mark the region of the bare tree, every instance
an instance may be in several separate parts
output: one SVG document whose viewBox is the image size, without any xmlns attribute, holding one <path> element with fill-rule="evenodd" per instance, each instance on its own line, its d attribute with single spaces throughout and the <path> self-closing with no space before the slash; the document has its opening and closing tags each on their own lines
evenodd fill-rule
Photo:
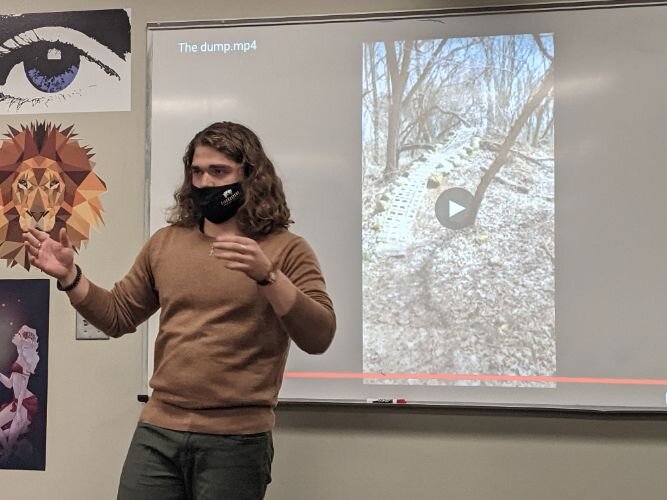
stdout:
<svg viewBox="0 0 667 500">
<path fill-rule="evenodd" d="M 543 100 L 547 97 L 553 86 L 553 65 L 551 65 L 546 72 L 542 81 L 536 92 L 528 99 L 499 149 L 495 158 L 486 172 L 477 188 L 473 198 L 472 207 L 472 214 L 473 220 L 476 218 L 481 202 L 488 186 L 500 169 L 506 163 L 508 155 L 519 134 L 529 118 L 535 111 Z"/>
<path fill-rule="evenodd" d="M 380 105 L 378 91 L 378 71 L 376 59 L 376 51 L 375 44 L 366 44 L 365 48 L 366 54 L 366 80 L 368 83 L 368 91 L 371 97 L 370 102 L 370 109 L 372 129 L 371 150 L 371 161 L 375 164 L 380 163 L 379 154 L 380 113 Z"/>
<path fill-rule="evenodd" d="M 393 43 L 389 42 L 385 43 L 390 94 L 387 127 L 386 165 L 385 170 L 386 175 L 393 176 L 398 172 L 399 150 L 399 138 L 401 122 L 401 114 L 404 104 L 410 101 L 422 84 L 430 75 L 438 60 L 440 54 L 447 43 L 447 39 L 441 39 L 414 81 L 408 86 L 411 60 L 413 56 L 413 51 L 416 45 L 416 41 L 409 41 Z M 400 49 L 397 55 L 396 48 Z"/>
</svg>

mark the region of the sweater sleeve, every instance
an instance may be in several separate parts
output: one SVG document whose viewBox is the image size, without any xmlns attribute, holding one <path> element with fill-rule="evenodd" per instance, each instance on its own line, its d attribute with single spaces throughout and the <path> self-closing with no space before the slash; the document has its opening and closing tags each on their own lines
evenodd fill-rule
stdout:
<svg viewBox="0 0 667 500">
<path fill-rule="evenodd" d="M 303 238 L 297 238 L 293 244 L 288 248 L 282 262 L 281 270 L 298 289 L 295 302 L 290 309 L 281 319 L 283 327 L 293 341 L 304 351 L 311 354 L 322 354 L 332 342 L 336 326 L 336 319 L 332 302 L 326 291 L 325 281 L 321 272 L 319 263 L 313 251 Z"/>
<path fill-rule="evenodd" d="M 93 325 L 112 337 L 119 337 L 126 333 L 136 332 L 136 327 L 147 319 L 159 309 L 159 297 L 156 289 L 151 267 L 150 252 L 151 239 L 142 248 L 129 272 L 109 291 L 97 286 L 91 282 L 86 298 L 74 305 L 75 309 Z"/>
</svg>

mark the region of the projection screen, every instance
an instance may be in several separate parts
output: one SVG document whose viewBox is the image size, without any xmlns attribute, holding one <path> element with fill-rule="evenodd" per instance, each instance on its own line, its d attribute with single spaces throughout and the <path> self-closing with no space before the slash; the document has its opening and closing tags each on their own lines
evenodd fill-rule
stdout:
<svg viewBox="0 0 667 500">
<path fill-rule="evenodd" d="M 664 192 L 667 181 L 667 6 L 659 4 L 570 10 L 481 12 L 435 11 L 366 15 L 149 24 L 149 129 L 147 234 L 165 225 L 165 213 L 181 180 L 184 148 L 195 132 L 216 121 L 237 121 L 256 131 L 283 181 L 295 224 L 290 229 L 306 238 L 317 253 L 337 312 L 338 330 L 332 347 L 322 356 L 305 355 L 292 345 L 280 400 L 366 403 L 370 399 L 399 398 L 413 404 L 658 411 L 667 409 L 667 265 L 667 204 Z M 157 331 L 157 319 L 149 324 L 149 346 Z"/>
</svg>

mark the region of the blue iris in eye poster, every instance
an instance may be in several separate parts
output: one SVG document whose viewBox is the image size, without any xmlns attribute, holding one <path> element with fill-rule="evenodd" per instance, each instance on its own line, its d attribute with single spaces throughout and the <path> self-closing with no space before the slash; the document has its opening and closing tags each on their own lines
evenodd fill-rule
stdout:
<svg viewBox="0 0 667 500">
<path fill-rule="evenodd" d="M 27 280 L 4 280 L 0 281 L 0 469 L 45 470 L 48 361 L 49 291 L 49 281 L 45 279 Z"/>
<path fill-rule="evenodd" d="M 131 110 L 131 34 L 130 11 L 123 9 L 6 15 L 0 16 L 0 114 L 32 114 L 78 112 L 126 111 Z"/>
</svg>

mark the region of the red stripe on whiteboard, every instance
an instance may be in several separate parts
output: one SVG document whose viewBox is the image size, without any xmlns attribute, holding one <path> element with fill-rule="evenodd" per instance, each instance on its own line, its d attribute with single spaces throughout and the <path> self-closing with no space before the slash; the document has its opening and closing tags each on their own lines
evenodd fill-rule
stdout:
<svg viewBox="0 0 667 500">
<path fill-rule="evenodd" d="M 500 375 L 466 374 L 434 374 L 412 373 L 389 373 L 385 374 L 369 373 L 314 372 L 284 372 L 284 378 L 319 379 L 382 379 L 389 380 L 402 379 L 447 380 L 458 381 L 462 380 L 473 381 L 508 381 L 587 384 L 645 385 L 662 385 L 667 386 L 667 380 L 651 379 L 607 378 L 583 377 L 537 376 Z"/>
</svg>

